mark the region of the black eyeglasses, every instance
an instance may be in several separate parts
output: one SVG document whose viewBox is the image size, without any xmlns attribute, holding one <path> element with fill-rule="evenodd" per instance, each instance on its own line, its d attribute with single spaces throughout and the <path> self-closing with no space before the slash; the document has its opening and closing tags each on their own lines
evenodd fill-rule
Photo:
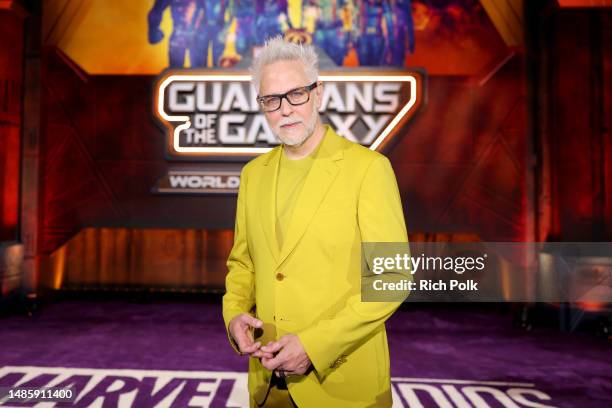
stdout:
<svg viewBox="0 0 612 408">
<path fill-rule="evenodd" d="M 276 94 L 261 96 L 257 96 L 257 101 L 264 112 L 272 112 L 277 110 L 281 107 L 282 99 L 285 98 L 290 105 L 296 106 L 304 104 L 309 101 L 310 92 L 319 85 L 315 82 L 310 85 L 293 89 L 283 94 Z"/>
</svg>

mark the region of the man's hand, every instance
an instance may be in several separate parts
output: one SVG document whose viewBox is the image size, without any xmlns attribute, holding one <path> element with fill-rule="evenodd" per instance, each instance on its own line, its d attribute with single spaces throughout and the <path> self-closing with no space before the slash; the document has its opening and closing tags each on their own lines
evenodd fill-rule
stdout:
<svg viewBox="0 0 612 408">
<path fill-rule="evenodd" d="M 259 352 L 261 344 L 260 342 L 254 342 L 253 336 L 251 328 L 260 328 L 263 326 L 263 322 L 245 313 L 242 313 L 231 320 L 229 324 L 229 332 L 236 343 L 241 353 L 255 356 L 260 358 L 263 353 Z M 271 354 L 267 354 L 267 356 L 271 356 Z M 260 355 L 255 355 L 256 353 Z"/>
<path fill-rule="evenodd" d="M 300 341 L 298 336 L 292 334 L 281 337 L 278 341 L 269 343 L 265 346 L 261 347 L 261 351 L 267 354 L 272 354 L 279 353 L 271 359 L 264 355 L 261 359 L 263 366 L 269 370 L 276 370 L 278 376 L 280 370 L 286 375 L 301 375 L 305 374 L 311 364 L 310 360 Z"/>
</svg>

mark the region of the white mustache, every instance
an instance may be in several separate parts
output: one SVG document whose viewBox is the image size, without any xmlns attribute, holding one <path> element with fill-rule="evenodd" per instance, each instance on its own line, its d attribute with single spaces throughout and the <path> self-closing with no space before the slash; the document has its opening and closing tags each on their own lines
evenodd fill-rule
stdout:
<svg viewBox="0 0 612 408">
<path fill-rule="evenodd" d="M 300 121 L 299 120 L 288 118 L 286 119 L 282 118 L 278 125 L 279 127 L 284 126 L 290 124 L 296 123 L 300 123 Z"/>
</svg>

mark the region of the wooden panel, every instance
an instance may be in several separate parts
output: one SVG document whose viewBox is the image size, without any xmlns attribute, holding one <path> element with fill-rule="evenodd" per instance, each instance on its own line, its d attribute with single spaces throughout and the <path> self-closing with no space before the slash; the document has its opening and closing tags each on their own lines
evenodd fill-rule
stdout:
<svg viewBox="0 0 612 408">
<path fill-rule="evenodd" d="M 12 10 L 13 2 L 4 2 L 4 8 L 0 7 L 0 241 L 18 239 L 18 221 L 20 142 L 22 83 L 23 39 L 23 19 Z"/>
<path fill-rule="evenodd" d="M 64 287 L 71 288 L 84 286 L 169 287 L 196 288 L 200 287 L 217 288 L 223 287 L 226 270 L 225 263 L 233 242 L 233 232 L 229 230 L 161 229 L 86 228 L 52 254 L 46 266 L 44 281 L 46 285 L 56 289 Z"/>
<path fill-rule="evenodd" d="M 223 289 L 225 282 L 225 277 L 227 272 L 226 261 L 233 243 L 233 230 L 160 229 L 88 228 L 81 231 L 67 243 L 53 253 L 45 264 L 42 281 L 44 285 L 53 289 L 110 289 L 149 288 L 154 289 L 173 288 L 203 290 Z M 478 242 L 480 238 L 473 234 L 441 233 L 412 233 L 408 238 L 413 242 Z"/>
<path fill-rule="evenodd" d="M 612 39 L 612 12 L 602 13 L 602 27 L 601 38 L 602 44 L 608 44 L 602 48 L 603 70 L 603 101 L 602 118 L 603 126 L 602 135 L 604 154 L 603 182 L 605 191 L 603 199 L 605 204 L 604 211 L 605 237 L 612 237 L 612 48 L 609 43 L 611 37 Z"/>
<path fill-rule="evenodd" d="M 603 50 L 606 39 L 602 37 L 602 14 L 595 10 L 562 10 L 555 17 L 555 23 L 552 74 L 552 136 L 550 141 L 552 157 L 554 206 L 560 239 L 582 241 L 606 239 L 604 223 L 606 218 L 604 214 L 605 179 L 610 177 L 605 172 L 606 149 L 610 149 L 609 134 L 605 132 L 604 102 L 611 97 L 605 94 L 603 71 Z M 572 27 L 571 33 L 567 28 Z"/>
</svg>

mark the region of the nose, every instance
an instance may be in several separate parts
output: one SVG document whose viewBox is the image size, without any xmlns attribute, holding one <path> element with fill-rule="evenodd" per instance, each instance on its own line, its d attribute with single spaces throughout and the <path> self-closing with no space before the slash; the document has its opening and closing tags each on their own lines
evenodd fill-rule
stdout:
<svg viewBox="0 0 612 408">
<path fill-rule="evenodd" d="M 282 98 L 281 101 L 280 111 L 283 116 L 289 116 L 293 111 L 293 106 L 285 99 L 287 98 Z"/>
</svg>

